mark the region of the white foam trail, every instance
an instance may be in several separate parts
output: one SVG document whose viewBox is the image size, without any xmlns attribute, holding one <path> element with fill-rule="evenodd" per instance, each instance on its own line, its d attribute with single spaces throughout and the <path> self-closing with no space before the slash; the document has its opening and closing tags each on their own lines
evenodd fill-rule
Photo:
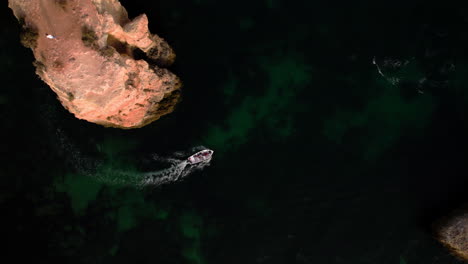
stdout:
<svg viewBox="0 0 468 264">
<path fill-rule="evenodd" d="M 183 180 L 186 177 L 195 171 L 200 170 L 210 165 L 210 161 L 191 164 L 186 160 L 180 160 L 176 164 L 173 159 L 167 158 L 172 164 L 169 168 L 165 169 L 146 172 L 135 172 L 116 170 L 111 169 L 107 172 L 103 171 L 99 171 L 95 174 L 97 179 L 102 182 L 113 185 L 133 186 L 138 188 L 153 187 L 157 187 L 166 184 L 172 183 Z M 163 160 L 159 156 L 158 160 Z"/>
<path fill-rule="evenodd" d="M 167 169 L 159 171 L 155 171 L 144 173 L 142 175 L 142 180 L 139 186 L 149 186 L 147 185 L 157 186 L 171 182 L 175 182 L 191 173 L 187 170 L 185 170 L 187 166 L 187 161 L 183 161 Z"/>
<path fill-rule="evenodd" d="M 146 172 L 130 171 L 126 171 L 116 168 L 108 163 L 113 161 L 98 160 L 84 155 L 65 133 L 61 128 L 56 128 L 56 133 L 58 144 L 69 163 L 74 167 L 77 172 L 83 175 L 91 177 L 106 184 L 125 186 L 133 186 L 137 188 L 142 188 L 148 186 L 155 187 L 179 181 L 183 179 L 195 171 L 200 170 L 210 165 L 212 155 L 213 151 L 203 146 L 194 147 L 188 151 L 183 152 L 179 151 L 168 157 L 163 157 L 156 154 L 152 154 L 153 160 L 170 165 L 169 168 Z M 211 154 L 201 159 L 197 157 L 197 163 L 190 162 L 189 159 L 200 153 L 208 152 Z"/>
<path fill-rule="evenodd" d="M 193 155 L 186 159 L 179 160 L 172 158 L 168 158 L 164 159 L 158 156 L 158 160 L 170 162 L 172 166 L 168 168 L 163 170 L 147 172 L 142 174 L 142 181 L 138 184 L 140 187 L 149 186 L 159 186 L 167 183 L 174 182 L 181 180 L 196 170 L 200 170 L 210 165 L 211 160 L 211 156 L 205 160 L 194 163 L 190 162 L 189 160 Z M 208 149 L 202 146 L 192 149 L 192 152 L 200 148 L 203 151 Z M 208 150 L 212 153 L 214 151 Z"/>
</svg>

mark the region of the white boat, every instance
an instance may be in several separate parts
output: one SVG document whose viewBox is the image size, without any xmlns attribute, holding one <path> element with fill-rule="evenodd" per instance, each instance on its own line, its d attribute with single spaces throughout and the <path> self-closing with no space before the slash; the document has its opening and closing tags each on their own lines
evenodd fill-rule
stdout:
<svg viewBox="0 0 468 264">
<path fill-rule="evenodd" d="M 214 152 L 214 151 L 209 149 L 206 149 L 199 151 L 187 158 L 188 165 L 189 164 L 195 164 L 203 162 L 209 162 L 211 159 Z"/>
</svg>

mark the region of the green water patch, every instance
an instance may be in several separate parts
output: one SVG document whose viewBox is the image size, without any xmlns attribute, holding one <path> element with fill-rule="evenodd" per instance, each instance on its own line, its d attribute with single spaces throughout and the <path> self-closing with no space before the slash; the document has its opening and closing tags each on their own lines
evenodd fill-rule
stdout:
<svg viewBox="0 0 468 264">
<path fill-rule="evenodd" d="M 135 167 L 132 161 L 124 158 L 136 146 L 136 142 L 121 138 L 110 138 L 97 145 L 97 149 L 107 158 L 98 167 L 94 177 L 108 184 L 108 197 L 105 199 L 109 201 L 108 207 L 117 208 L 114 212 L 117 223 L 117 232 L 125 232 L 134 228 L 142 221 L 146 219 L 160 220 L 164 220 L 168 218 L 169 212 L 165 209 L 160 208 L 155 204 L 150 201 L 145 201 L 143 191 L 132 188 L 124 188 L 127 186 L 134 186 L 140 179 L 141 173 Z"/>
<path fill-rule="evenodd" d="M 209 131 L 203 141 L 218 151 L 217 155 L 222 154 L 223 150 L 228 149 L 232 150 L 239 146 L 244 144 L 250 140 L 254 130 L 260 127 L 265 127 L 271 138 L 285 139 L 292 135 L 294 128 L 293 114 L 300 110 L 301 106 L 296 103 L 298 93 L 310 82 L 312 71 L 311 67 L 302 61 L 299 56 L 278 56 L 272 58 L 268 57 L 260 57 L 257 62 L 258 69 L 267 77 L 265 91 L 262 95 L 254 96 L 246 96 L 241 101 L 234 105 L 232 109 L 228 114 L 223 124 L 213 125 Z M 232 77 L 226 82 L 225 86 L 226 102 L 231 103 L 232 96 L 236 90 L 240 90 L 239 83 Z"/>
<path fill-rule="evenodd" d="M 119 208 L 117 212 L 118 217 L 117 218 L 117 231 L 120 232 L 124 232 L 131 229 L 135 227 L 137 223 L 133 212 L 131 207 L 126 205 L 124 205 Z"/>
<path fill-rule="evenodd" d="M 254 25 L 255 24 L 253 19 L 246 17 L 239 19 L 239 26 L 241 30 L 247 30 L 251 29 Z"/>
<path fill-rule="evenodd" d="M 0 95 L 0 105 L 6 104 L 8 101 L 7 97 L 5 96 Z"/>
<path fill-rule="evenodd" d="M 96 199 L 97 195 L 101 188 L 103 184 L 97 182 L 90 178 L 82 175 L 70 174 L 66 174 L 63 179 L 63 181 L 55 181 L 55 187 L 58 192 L 65 192 L 69 196 L 73 210 L 76 214 L 80 215 L 84 213 L 90 202 Z"/>
<path fill-rule="evenodd" d="M 136 227 L 141 223 L 148 220 L 155 221 L 163 221 L 168 219 L 170 214 L 170 207 L 161 203 L 156 203 L 150 200 L 146 200 L 143 193 L 139 190 L 131 188 L 105 187 L 107 188 L 105 194 L 101 198 L 105 203 L 105 207 L 109 208 L 113 208 L 113 210 L 109 211 L 109 217 L 116 221 L 117 232 L 122 233 L 126 232 Z"/>
<path fill-rule="evenodd" d="M 407 264 L 406 260 L 401 256 L 400 255 L 400 259 L 399 264 Z"/>
<path fill-rule="evenodd" d="M 267 8 L 271 9 L 278 8 L 280 4 L 280 0 L 265 0 L 265 1 Z"/>
<path fill-rule="evenodd" d="M 433 97 L 428 93 L 420 95 L 413 99 L 409 100 L 402 97 L 397 87 L 378 77 L 375 86 L 382 90 L 380 94 L 369 101 L 365 107 L 360 111 L 352 110 L 341 108 L 337 108 L 332 116 L 325 120 L 322 131 L 326 138 L 337 144 L 344 143 L 345 139 L 352 139 L 346 136 L 349 132 L 359 130 L 358 141 L 363 143 L 363 158 L 367 160 L 378 156 L 396 142 L 404 133 L 417 133 L 422 131 L 429 123 L 435 106 Z"/>
<path fill-rule="evenodd" d="M 114 245 L 108 252 L 111 256 L 115 256 L 118 251 L 119 247 L 119 245 Z"/>
<path fill-rule="evenodd" d="M 180 217 L 179 224 L 182 235 L 186 238 L 190 240 L 186 247 L 182 250 L 182 255 L 191 263 L 201 264 L 205 262 L 202 255 L 201 248 L 201 239 L 202 235 L 203 219 L 197 214 L 193 212 L 184 212 Z"/>
<path fill-rule="evenodd" d="M 96 171 L 92 177 L 99 181 L 109 185 L 122 186 L 129 186 L 137 184 L 139 182 L 141 173 L 136 169 L 134 162 L 129 154 L 137 144 L 137 142 L 123 138 L 109 138 L 97 144 L 96 148 L 104 157 L 103 161 L 97 166 Z"/>
</svg>

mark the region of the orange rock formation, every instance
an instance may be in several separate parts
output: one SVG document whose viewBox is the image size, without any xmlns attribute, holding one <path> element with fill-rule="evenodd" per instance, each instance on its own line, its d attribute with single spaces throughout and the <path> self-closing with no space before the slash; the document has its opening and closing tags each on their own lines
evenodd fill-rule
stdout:
<svg viewBox="0 0 468 264">
<path fill-rule="evenodd" d="M 449 215 L 440 219 L 434 224 L 436 236 L 439 241 L 443 244 L 456 256 L 465 261 L 468 261 L 468 205 L 453 212 Z"/>
<path fill-rule="evenodd" d="M 122 128 L 135 128 L 144 126 L 172 111 L 179 98 L 180 81 L 175 75 L 162 67 L 172 64 L 175 58 L 174 52 L 163 39 L 149 32 L 147 16 L 143 14 L 130 21 L 124 7 L 116 0 L 9 0 L 9 6 L 23 26 L 21 41 L 23 45 L 32 49 L 35 57 L 36 72 L 51 88 L 57 94 L 61 104 L 78 118 L 101 125 Z M 146 59 L 135 59 L 136 55 Z"/>
</svg>

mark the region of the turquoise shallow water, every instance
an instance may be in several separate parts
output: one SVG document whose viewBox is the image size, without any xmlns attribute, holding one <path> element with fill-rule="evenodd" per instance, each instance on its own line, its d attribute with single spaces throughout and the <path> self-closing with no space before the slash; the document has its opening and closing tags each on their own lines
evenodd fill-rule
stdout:
<svg viewBox="0 0 468 264">
<path fill-rule="evenodd" d="M 1 235 L 9 243 L 2 253 L 20 258 L 69 263 L 397 263 L 460 263 L 434 240 L 431 231 L 433 221 L 466 201 L 466 120 L 467 18 L 463 9 L 456 6 L 433 6 L 420 2 L 409 3 L 401 1 L 384 4 L 361 0 L 351 4 L 269 1 L 239 1 L 221 4 L 214 1 L 128 1 L 122 1 L 132 17 L 144 12 L 149 16 L 151 30 L 166 39 L 177 52 L 177 62 L 170 68 L 184 83 L 182 99 L 175 112 L 141 129 L 123 130 L 104 128 L 76 119 L 61 106 L 53 93 L 34 73 L 32 53 L 18 44 L 19 26 L 7 6 L 2 6 L 0 49 L 3 83 L 0 87 L 0 118 L 2 138 L 0 176 Z M 163 169 L 167 166 L 152 159 L 152 155 L 168 156 L 201 145 L 215 150 L 210 166 L 195 172 L 180 182 L 143 190 L 111 183 L 118 171 L 128 171 L 135 177 L 146 171 Z"/>
</svg>

